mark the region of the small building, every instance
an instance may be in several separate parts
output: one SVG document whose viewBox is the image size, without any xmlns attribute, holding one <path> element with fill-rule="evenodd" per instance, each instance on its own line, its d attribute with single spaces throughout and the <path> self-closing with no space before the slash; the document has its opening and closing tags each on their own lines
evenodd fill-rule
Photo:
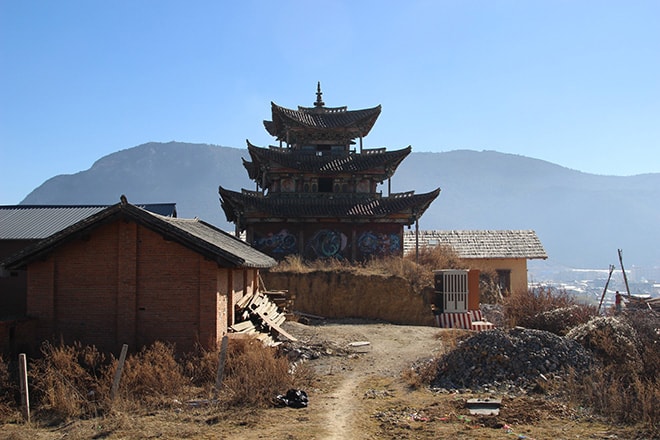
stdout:
<svg viewBox="0 0 660 440">
<path fill-rule="evenodd" d="M 363 149 L 363 140 L 371 130 L 381 111 L 381 106 L 351 111 L 344 107 L 325 107 L 319 83 L 313 107 L 284 108 L 271 102 L 272 120 L 264 122 L 266 130 L 279 142 L 278 146 L 260 147 L 247 143 L 251 160 L 243 163 L 250 178 L 255 182 L 256 190 L 232 191 L 220 186 L 221 205 L 228 221 L 235 223 L 236 235 L 245 230 L 248 242 L 278 260 L 295 253 L 306 259 L 331 258 L 360 261 L 376 256 L 403 254 L 403 226 L 415 224 L 439 194 L 440 188 L 419 195 L 412 191 L 390 193 L 390 180 L 399 165 L 411 151 L 411 147 L 390 151 L 383 148 Z M 387 196 L 378 191 L 378 186 L 387 182 Z"/>
<path fill-rule="evenodd" d="M 122 196 L 122 202 L 108 207 L 18 252 L 1 263 L 8 270 L 27 269 L 26 315 L 34 324 L 34 333 L 30 339 L 35 344 L 48 340 L 93 344 L 103 350 L 117 351 L 125 343 L 136 349 L 160 340 L 175 344 L 179 351 L 192 350 L 196 344 L 213 349 L 234 321 L 234 306 L 242 297 L 258 291 L 259 269 L 273 267 L 276 261 L 234 237 L 201 220 L 162 216 L 130 204 Z"/>
<path fill-rule="evenodd" d="M 404 239 L 406 253 L 415 252 L 416 247 L 448 246 L 454 250 L 460 258 L 466 262 L 470 269 L 477 269 L 483 272 L 497 272 L 499 287 L 502 293 L 527 290 L 527 259 L 547 259 L 547 254 L 535 231 L 531 230 L 424 230 L 417 233 L 406 231 Z"/>
</svg>

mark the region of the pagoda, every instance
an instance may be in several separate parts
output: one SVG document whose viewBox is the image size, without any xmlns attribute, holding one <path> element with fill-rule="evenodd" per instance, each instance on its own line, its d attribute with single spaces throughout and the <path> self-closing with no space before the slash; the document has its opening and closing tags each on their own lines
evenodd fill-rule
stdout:
<svg viewBox="0 0 660 440">
<path fill-rule="evenodd" d="M 220 201 L 228 221 L 234 223 L 237 234 L 245 231 L 247 242 L 263 252 L 280 259 L 292 254 L 299 254 L 305 259 L 332 258 L 362 261 L 377 256 L 403 254 L 403 227 L 415 223 L 440 193 L 439 188 L 425 194 L 416 194 L 412 191 L 390 194 L 390 180 L 399 165 L 411 151 L 411 147 L 393 151 L 383 148 L 363 149 L 363 138 L 367 136 L 381 112 L 381 106 L 359 110 L 349 110 L 345 107 L 325 107 L 319 82 L 314 106 L 289 109 L 271 102 L 272 121 L 264 121 L 265 129 L 279 142 L 279 146 L 259 147 L 246 142 L 251 161 L 242 160 L 248 174 L 256 184 L 256 191 L 244 189 L 238 192 L 219 187 Z M 388 180 L 388 195 L 384 196 L 376 189 Z"/>
</svg>

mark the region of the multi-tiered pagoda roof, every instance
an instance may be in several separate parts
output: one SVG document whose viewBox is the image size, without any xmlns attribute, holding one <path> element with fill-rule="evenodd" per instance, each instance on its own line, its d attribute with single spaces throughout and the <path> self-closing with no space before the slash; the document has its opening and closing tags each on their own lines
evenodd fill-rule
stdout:
<svg viewBox="0 0 660 440">
<path fill-rule="evenodd" d="M 348 234 L 355 240 L 366 233 L 375 234 L 368 227 L 379 224 L 380 235 L 401 235 L 403 225 L 409 225 L 418 220 L 440 192 L 439 188 L 428 193 L 416 194 L 412 191 L 384 196 L 377 186 L 391 179 L 400 163 L 411 153 L 411 147 L 390 151 L 385 148 L 367 149 L 362 148 L 363 139 L 372 129 L 381 111 L 380 106 L 362 110 L 351 111 L 344 107 L 325 108 L 319 83 L 314 107 L 298 107 L 297 111 L 271 103 L 272 121 L 264 121 L 265 128 L 279 142 L 279 146 L 259 147 L 247 142 L 250 160 L 242 160 L 250 178 L 255 181 L 256 190 L 233 191 L 220 187 L 221 205 L 229 221 L 235 223 L 237 231 L 247 230 L 248 240 L 256 244 L 263 242 L 263 237 L 272 237 L 284 231 L 298 243 L 289 251 L 303 253 L 318 230 L 333 231 L 342 236 L 341 242 L 348 250 L 353 245 L 349 258 L 364 257 L 364 245 L 358 253 L 356 243 L 349 243 Z"/>
</svg>

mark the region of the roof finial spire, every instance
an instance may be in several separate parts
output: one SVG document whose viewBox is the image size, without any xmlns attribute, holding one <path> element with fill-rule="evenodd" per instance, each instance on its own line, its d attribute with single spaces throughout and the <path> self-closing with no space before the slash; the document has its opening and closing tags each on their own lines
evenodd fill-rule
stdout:
<svg viewBox="0 0 660 440">
<path fill-rule="evenodd" d="M 326 104 L 322 101 L 321 95 L 322 97 L 322 94 L 320 85 L 320 81 L 318 81 L 317 84 L 317 93 L 316 91 L 317 98 L 315 103 L 314 104 L 315 107 L 322 107 Z"/>
</svg>

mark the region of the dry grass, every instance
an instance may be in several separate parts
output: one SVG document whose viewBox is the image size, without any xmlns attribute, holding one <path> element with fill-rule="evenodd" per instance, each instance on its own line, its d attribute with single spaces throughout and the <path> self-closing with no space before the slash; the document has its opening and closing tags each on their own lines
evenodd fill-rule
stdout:
<svg viewBox="0 0 660 440">
<path fill-rule="evenodd" d="M 569 334 L 597 355 L 601 363 L 601 367 L 594 370 L 590 376 L 570 383 L 567 394 L 576 404 L 587 406 L 615 423 L 641 423 L 652 431 L 659 432 L 660 410 L 657 404 L 660 399 L 660 380 L 657 375 L 660 364 L 660 337 L 657 332 L 660 322 L 653 314 L 643 312 L 623 315 L 616 317 L 598 317 L 584 325 L 576 328 Z"/>
<path fill-rule="evenodd" d="M 284 394 L 289 389 L 308 385 L 310 370 L 303 367 L 292 369 L 287 359 L 279 355 L 277 349 L 265 347 L 257 340 L 249 339 L 244 340 L 240 339 L 230 341 L 227 354 L 227 365 L 224 371 L 225 375 L 222 385 L 220 397 L 228 406 L 264 407 L 271 406 L 274 402 L 274 398 L 279 394 Z"/>
<path fill-rule="evenodd" d="M 226 407 L 268 407 L 278 394 L 284 394 L 290 388 L 307 386 L 314 381 L 313 371 L 306 364 L 293 367 L 276 349 L 265 347 L 256 339 L 230 340 L 224 372 L 224 381 L 217 400 L 213 400 L 220 350 L 208 351 L 200 349 L 178 357 L 174 346 L 159 342 L 128 356 L 125 363 L 118 394 L 113 402 L 110 401 L 110 389 L 117 366 L 117 360 L 100 352 L 95 348 L 78 344 L 54 346 L 44 343 L 41 358 L 30 360 L 31 395 L 33 419 L 37 424 L 57 424 L 74 419 L 84 419 L 109 414 L 111 409 L 126 414 L 137 414 L 181 405 L 185 401 L 202 399 Z M 0 357 L 0 416 L 3 423 L 15 419 L 19 409 L 15 391 L 17 380 L 9 374 L 7 365 Z"/>
<path fill-rule="evenodd" d="M 180 400 L 185 399 L 184 390 L 191 387 L 192 383 L 190 379 L 184 376 L 182 367 L 176 358 L 174 346 L 158 341 L 148 347 L 143 348 L 140 352 L 127 357 L 119 389 L 119 397 L 126 402 L 136 404 L 150 408 L 171 406 L 174 399 Z M 113 372 L 116 368 L 116 362 L 113 362 Z"/>
<path fill-rule="evenodd" d="M 0 355 L 0 418 L 6 418 L 16 415 L 17 409 L 14 404 L 15 398 L 19 391 L 17 385 L 18 381 L 17 377 L 10 375 L 10 367 L 8 363 L 4 361 L 3 357 Z"/>
<path fill-rule="evenodd" d="M 43 357 L 34 361 L 31 374 L 33 381 L 31 396 L 38 402 L 37 409 L 47 414 L 49 418 L 56 420 L 66 420 L 70 418 L 98 416 L 107 410 L 110 385 L 106 357 L 93 346 L 83 346 L 76 344 L 69 346 L 62 345 L 56 346 L 46 343 L 42 347 Z"/>
<path fill-rule="evenodd" d="M 592 317 L 596 315 L 596 307 L 577 303 L 575 299 L 565 291 L 546 287 L 541 287 L 536 289 L 531 289 L 520 292 L 515 292 L 504 298 L 503 303 L 506 323 L 508 327 L 519 326 L 549 331 L 561 335 L 565 334 L 568 329 L 582 323 L 586 322 Z"/>
<path fill-rule="evenodd" d="M 409 280 L 415 292 L 420 292 L 423 288 L 433 285 L 433 271 L 439 269 L 449 269 L 466 268 L 465 264 L 451 247 L 444 246 L 437 246 L 433 247 L 421 247 L 418 254 L 412 253 L 402 257 L 396 256 L 373 258 L 363 262 L 351 262 L 346 260 L 328 259 L 321 259 L 309 261 L 304 261 L 300 256 L 294 255 L 289 256 L 269 271 L 278 272 L 307 273 L 314 271 L 338 271 L 355 273 L 367 276 L 372 275 L 397 276 Z"/>
</svg>

